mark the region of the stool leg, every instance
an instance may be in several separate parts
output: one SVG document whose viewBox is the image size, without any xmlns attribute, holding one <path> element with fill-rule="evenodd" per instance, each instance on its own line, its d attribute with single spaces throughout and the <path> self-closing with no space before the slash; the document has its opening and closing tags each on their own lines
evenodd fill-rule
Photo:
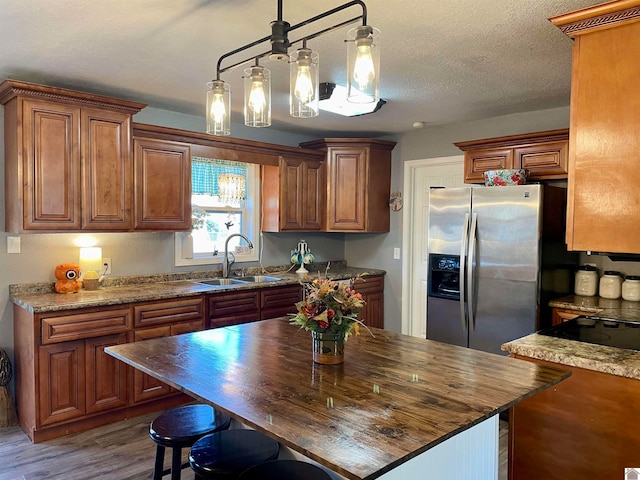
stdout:
<svg viewBox="0 0 640 480">
<path fill-rule="evenodd" d="M 175 448 L 175 446 L 172 450 L 172 455 L 171 476 L 171 480 L 181 480 L 181 463 L 182 457 L 181 452 L 181 448 Z"/>
<path fill-rule="evenodd" d="M 160 480 L 162 479 L 164 459 L 165 447 L 161 446 L 162 445 L 157 445 L 156 452 L 156 456 L 155 460 L 154 469 L 153 480 Z"/>
</svg>

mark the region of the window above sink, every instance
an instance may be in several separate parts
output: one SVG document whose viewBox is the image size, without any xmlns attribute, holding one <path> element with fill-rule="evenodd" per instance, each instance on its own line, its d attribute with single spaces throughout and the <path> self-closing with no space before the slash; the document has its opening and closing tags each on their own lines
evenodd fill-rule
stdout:
<svg viewBox="0 0 640 480">
<path fill-rule="evenodd" d="M 175 234 L 174 262 L 176 266 L 221 264 L 224 256 L 224 246 L 227 238 L 234 233 L 242 233 L 252 240 L 254 248 L 249 250 L 245 242 L 238 235 L 229 241 L 229 250 L 235 257 L 235 263 L 259 261 L 259 173 L 259 165 L 242 162 L 236 162 L 199 157 L 192 157 L 192 218 L 193 228 L 191 232 Z"/>
</svg>

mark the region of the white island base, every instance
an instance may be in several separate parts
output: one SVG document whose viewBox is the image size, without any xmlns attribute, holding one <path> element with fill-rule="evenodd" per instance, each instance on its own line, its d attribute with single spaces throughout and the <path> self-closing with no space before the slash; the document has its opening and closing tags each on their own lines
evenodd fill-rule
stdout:
<svg viewBox="0 0 640 480">
<path fill-rule="evenodd" d="M 499 464 L 499 416 L 496 415 L 454 436 L 393 469 L 377 478 L 381 480 L 411 480 L 415 479 L 434 480 L 450 480 L 458 478 L 465 478 L 477 480 L 498 480 Z M 309 462 L 319 466 L 329 473 L 332 479 L 343 480 L 347 478 L 332 471 L 297 452 L 283 446 L 279 454 L 279 459 L 296 459 Z"/>
</svg>

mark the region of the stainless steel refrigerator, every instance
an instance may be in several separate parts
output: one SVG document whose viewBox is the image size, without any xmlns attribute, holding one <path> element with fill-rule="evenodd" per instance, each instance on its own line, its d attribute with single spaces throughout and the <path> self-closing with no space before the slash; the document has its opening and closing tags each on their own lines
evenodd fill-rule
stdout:
<svg viewBox="0 0 640 480">
<path fill-rule="evenodd" d="M 505 354 L 499 349 L 503 343 L 537 331 L 540 302 L 542 217 L 543 213 L 543 185 L 531 185 L 496 187 L 431 188 L 429 198 L 428 248 L 429 262 L 427 312 L 427 338 L 480 350 Z"/>
</svg>

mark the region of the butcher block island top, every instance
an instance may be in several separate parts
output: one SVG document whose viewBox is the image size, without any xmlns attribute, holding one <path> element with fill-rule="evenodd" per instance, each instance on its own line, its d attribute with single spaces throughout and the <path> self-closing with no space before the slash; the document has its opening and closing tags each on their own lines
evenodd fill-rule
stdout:
<svg viewBox="0 0 640 480">
<path fill-rule="evenodd" d="M 288 323 L 288 317 L 264 321 L 108 347 L 105 352 L 199 400 L 213 405 L 247 426 L 267 434 L 293 450 L 350 479 L 374 479 L 453 437 L 481 423 L 518 402 L 568 377 L 568 372 L 510 358 L 376 329 L 347 340 L 344 364 L 329 366 L 313 364 L 310 334 Z"/>
</svg>

